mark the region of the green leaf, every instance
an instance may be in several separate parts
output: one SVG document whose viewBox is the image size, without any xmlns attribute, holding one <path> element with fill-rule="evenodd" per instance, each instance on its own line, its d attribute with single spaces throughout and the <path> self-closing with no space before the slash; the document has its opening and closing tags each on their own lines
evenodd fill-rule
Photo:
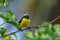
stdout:
<svg viewBox="0 0 60 40">
<path fill-rule="evenodd" d="M 0 6 L 2 6 L 6 7 L 8 4 L 8 0 L 0 0 Z"/>
<path fill-rule="evenodd" d="M 3 28 L 0 28 L 0 32 L 2 36 L 6 34 L 4 33 L 7 32 L 7 29 Z"/>
<path fill-rule="evenodd" d="M 8 34 L 8 33 L 7 29 L 3 28 L 0 28 L 0 33 L 2 37 L 2 40 L 11 40 L 12 39 L 11 36 L 9 36 L 3 37 L 3 36 Z"/>
<path fill-rule="evenodd" d="M 42 34 L 41 36 L 41 40 L 52 40 L 52 38 L 47 34 Z"/>
<path fill-rule="evenodd" d="M 53 36 L 54 32 L 52 24 L 48 24 L 48 26 L 46 28 L 46 33 L 47 33 L 51 36 Z"/>
<path fill-rule="evenodd" d="M 5 19 L 5 15 L 4 14 L 0 12 L 0 17 Z"/>
<path fill-rule="evenodd" d="M 37 40 L 40 40 L 40 35 L 38 34 L 38 30 L 36 30 L 34 34 L 34 38 Z"/>
<path fill-rule="evenodd" d="M 7 16 L 8 20 L 11 19 L 17 20 L 15 16 L 11 10 L 7 10 Z"/>
<path fill-rule="evenodd" d="M 12 36 L 5 36 L 7 37 L 2 37 L 2 40 L 12 40 Z"/>
<path fill-rule="evenodd" d="M 32 32 L 26 32 L 25 35 L 26 37 L 32 40 L 34 39 L 33 34 L 32 36 Z"/>
<path fill-rule="evenodd" d="M 13 14 L 12 11 L 8 10 L 7 10 L 7 16 L 6 17 L 9 21 L 10 17 L 11 19 Z"/>
<path fill-rule="evenodd" d="M 46 28 L 42 28 L 38 30 L 38 34 L 40 35 L 46 33 Z"/>
<path fill-rule="evenodd" d="M 18 24 L 16 22 L 12 21 L 10 21 L 6 22 L 13 25 L 18 29 Z"/>
<path fill-rule="evenodd" d="M 9 36 L 3 37 L 2 36 L 2 40 L 12 40 L 12 36 L 9 35 Z M 9 31 L 6 31 L 3 36 L 6 35 L 8 35 L 8 32 Z"/>
<path fill-rule="evenodd" d="M 5 15 L 2 13 L 0 13 L 0 17 L 4 19 L 5 23 L 7 21 Z"/>
<path fill-rule="evenodd" d="M 12 34 L 15 36 L 16 40 L 18 40 L 17 37 L 16 33 Z"/>
<path fill-rule="evenodd" d="M 39 35 L 38 34 L 38 30 L 36 30 L 34 36 L 36 39 Z"/>
<path fill-rule="evenodd" d="M 53 27 L 56 32 L 59 32 L 60 30 L 60 25 L 59 24 L 55 24 Z"/>
<path fill-rule="evenodd" d="M 0 0 L 0 6 L 2 6 L 6 7 L 8 4 L 8 0 Z"/>
<path fill-rule="evenodd" d="M 10 10 L 7 10 L 8 15 L 12 16 L 13 14 L 14 13 Z"/>
<path fill-rule="evenodd" d="M 3 5 L 3 1 L 1 0 L 0 1 L 0 6 L 2 6 Z"/>
<path fill-rule="evenodd" d="M 4 0 L 3 3 L 4 1 L 3 5 L 5 8 L 8 4 L 8 0 Z"/>
</svg>

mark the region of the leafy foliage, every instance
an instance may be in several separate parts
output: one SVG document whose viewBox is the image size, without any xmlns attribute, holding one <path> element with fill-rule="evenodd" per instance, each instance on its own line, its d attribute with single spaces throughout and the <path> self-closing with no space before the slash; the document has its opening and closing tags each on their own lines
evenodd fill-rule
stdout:
<svg viewBox="0 0 60 40">
<path fill-rule="evenodd" d="M 6 7 L 8 4 L 8 0 L 0 0 L 0 6 L 2 6 Z"/>
<path fill-rule="evenodd" d="M 2 24 L 0 26 L 1 26 L 5 23 L 8 23 L 14 25 L 18 30 L 18 25 L 16 21 L 17 21 L 16 17 L 15 16 L 11 10 L 7 10 L 7 16 L 6 16 L 2 13 L 0 11 L 0 16 L 3 20 L 4 18 L 4 23 Z M 15 40 L 13 39 L 11 38 L 13 37 L 9 36 L 3 37 L 3 36 L 8 34 L 8 33 L 7 29 L 3 28 L 0 28 L 0 33 L 2 37 L 2 40 Z M 9 0 L 0 0 L 0 6 L 3 7 L 7 7 L 8 3 Z M 17 35 L 15 33 L 14 35 L 16 38 L 16 40 L 17 40 Z M 13 20 L 13 21 L 12 22 L 12 20 Z"/>
<path fill-rule="evenodd" d="M 8 20 L 11 19 L 17 20 L 15 16 L 11 10 L 7 10 L 7 18 Z"/>
<path fill-rule="evenodd" d="M 33 36 L 32 33 L 33 32 L 27 32 L 25 33 L 26 39 L 27 40 L 58 40 L 58 39 L 60 40 L 59 38 L 60 38 L 60 36 L 58 37 L 56 36 L 59 35 L 60 35 L 60 31 L 60 25 L 58 24 L 53 25 L 48 22 L 45 22 L 40 25 L 44 25 L 46 26 L 42 27 L 41 28 L 36 30 Z M 58 34 L 58 33 L 59 33 L 59 34 Z"/>
<path fill-rule="evenodd" d="M 12 39 L 11 36 L 9 36 L 3 37 L 3 36 L 8 34 L 8 33 L 7 29 L 3 28 L 0 28 L 0 33 L 2 37 L 2 40 L 11 40 Z"/>
<path fill-rule="evenodd" d="M 4 28 L 0 28 L 0 32 L 2 36 L 6 34 L 4 33 L 8 31 Z"/>
<path fill-rule="evenodd" d="M 18 30 L 18 25 L 16 21 L 17 21 L 16 18 L 11 10 L 7 10 L 7 16 L 6 16 L 2 13 L 0 13 L 0 17 L 3 18 L 5 23 L 8 23 L 14 25 Z M 12 20 L 13 20 L 13 21 L 12 22 Z"/>
<path fill-rule="evenodd" d="M 11 10 L 7 10 L 7 15 L 4 15 L 4 14 L 0 12 L 0 16 L 3 20 L 4 18 L 4 23 L 2 24 L 7 23 L 14 25 L 14 28 L 15 26 L 18 30 L 18 25 L 16 21 L 17 21 L 15 16 Z M 3 40 L 13 40 L 11 36 L 9 36 L 3 37 L 4 35 L 8 35 L 8 33 L 7 29 L 3 28 L 0 28 L 0 33 L 2 37 L 2 39 Z M 17 36 L 14 32 L 14 37 L 15 35 L 16 39 L 17 40 Z"/>
<path fill-rule="evenodd" d="M 5 22 L 7 21 L 6 18 L 6 16 L 2 13 L 0 11 L 0 17 L 3 18 Z"/>
</svg>

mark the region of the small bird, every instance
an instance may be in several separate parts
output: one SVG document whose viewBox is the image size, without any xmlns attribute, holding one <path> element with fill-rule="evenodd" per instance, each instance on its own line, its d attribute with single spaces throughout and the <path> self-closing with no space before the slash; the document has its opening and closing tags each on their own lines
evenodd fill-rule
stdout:
<svg viewBox="0 0 60 40">
<path fill-rule="evenodd" d="M 19 30 L 22 28 L 28 27 L 28 26 L 30 23 L 30 19 L 28 14 L 26 14 L 20 19 L 19 24 Z"/>
</svg>

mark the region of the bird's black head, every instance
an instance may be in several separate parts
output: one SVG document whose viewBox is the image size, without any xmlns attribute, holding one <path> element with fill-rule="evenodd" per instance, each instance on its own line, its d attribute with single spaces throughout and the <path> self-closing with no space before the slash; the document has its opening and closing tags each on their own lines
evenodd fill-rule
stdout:
<svg viewBox="0 0 60 40">
<path fill-rule="evenodd" d="M 29 19 L 29 15 L 27 14 L 22 17 L 25 18 Z"/>
</svg>

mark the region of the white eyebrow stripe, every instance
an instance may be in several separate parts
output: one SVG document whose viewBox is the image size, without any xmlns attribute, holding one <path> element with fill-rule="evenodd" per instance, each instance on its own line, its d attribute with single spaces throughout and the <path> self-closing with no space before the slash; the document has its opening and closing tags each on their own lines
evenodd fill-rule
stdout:
<svg viewBox="0 0 60 40">
<path fill-rule="evenodd" d="M 28 14 L 24 14 L 24 16 L 26 15 L 30 16 Z"/>
</svg>

